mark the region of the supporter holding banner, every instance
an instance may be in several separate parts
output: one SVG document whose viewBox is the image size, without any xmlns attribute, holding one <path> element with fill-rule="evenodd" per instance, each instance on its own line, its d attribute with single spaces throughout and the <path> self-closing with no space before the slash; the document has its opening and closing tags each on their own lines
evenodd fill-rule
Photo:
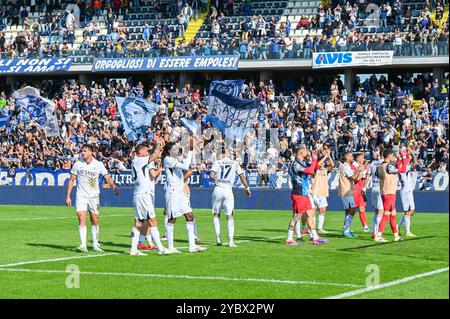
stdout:
<svg viewBox="0 0 450 319">
<path fill-rule="evenodd" d="M 47 137 L 59 136 L 59 128 L 57 118 L 55 112 L 55 104 L 50 100 L 40 96 L 40 91 L 33 87 L 28 86 L 14 92 L 12 95 L 20 111 L 19 118 L 28 118 L 36 122 L 39 126 L 43 128 Z"/>
<path fill-rule="evenodd" d="M 225 137 L 232 139 L 242 139 L 246 133 L 253 125 L 258 113 L 258 100 L 251 100 L 243 99 L 222 93 L 217 90 L 212 89 L 208 98 L 208 112 L 206 117 L 206 121 L 210 121 L 213 126 L 220 130 L 225 132 Z M 230 84 L 230 88 L 229 92 L 233 91 Z"/>
<path fill-rule="evenodd" d="M 195 135 L 201 134 L 201 127 L 199 123 L 193 119 L 190 119 L 186 117 L 184 117 L 180 119 L 181 122 L 190 132 L 191 133 Z"/>
<path fill-rule="evenodd" d="M 217 91 L 230 96 L 238 97 L 242 90 L 245 80 L 225 80 L 221 81 L 215 80 L 211 82 L 210 87 L 210 92 L 214 90 L 218 90 Z"/>
<path fill-rule="evenodd" d="M 134 141 L 147 132 L 147 129 L 150 124 L 153 117 L 158 111 L 159 107 L 158 105 L 150 101 L 139 98 L 130 98 L 116 97 L 117 104 L 121 117 L 123 126 L 126 134 L 129 141 Z"/>
</svg>

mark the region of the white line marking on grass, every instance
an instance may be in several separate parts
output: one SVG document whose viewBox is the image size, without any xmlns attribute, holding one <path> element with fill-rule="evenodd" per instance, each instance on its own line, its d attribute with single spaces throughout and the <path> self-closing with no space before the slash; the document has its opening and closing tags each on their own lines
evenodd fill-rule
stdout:
<svg viewBox="0 0 450 319">
<path fill-rule="evenodd" d="M 431 276 L 440 273 L 448 271 L 450 267 L 443 268 L 428 272 L 407 277 L 382 284 L 352 291 L 324 298 L 325 299 L 341 299 L 349 297 L 380 289 L 404 283 L 420 278 Z"/>
<path fill-rule="evenodd" d="M 67 219 L 75 219 L 78 217 L 74 216 L 62 216 L 60 217 L 45 217 L 31 218 L 27 218 L 7 219 L 0 219 L 0 222 L 11 221 L 27 221 L 44 220 L 48 220 Z M 101 218 L 118 217 L 123 217 L 132 216 L 129 214 L 125 215 L 101 215 Z"/>
<path fill-rule="evenodd" d="M 235 241 L 235 244 L 247 243 L 250 242 L 257 242 L 265 240 L 271 240 L 284 238 L 287 236 L 277 236 L 275 237 L 266 238 L 259 240 L 241 240 Z M 183 246 L 179 247 L 175 247 L 178 249 L 187 249 L 190 247 L 186 246 Z M 200 244 L 200 246 L 207 247 L 213 246 L 214 245 L 204 244 Z M 227 244 L 222 244 L 223 246 L 227 246 Z"/>
<path fill-rule="evenodd" d="M 224 277 L 202 276 L 179 275 L 165 274 L 154 274 L 132 273 L 103 272 L 102 272 L 80 271 L 80 274 L 89 275 L 112 276 L 142 277 L 170 278 L 200 280 L 232 281 L 251 282 L 276 283 L 299 285 L 317 285 L 332 286 L 355 287 L 363 287 L 360 285 L 349 284 L 343 283 L 335 283 L 311 281 L 276 280 L 275 279 L 253 278 L 244 278 Z M 13 268 L 0 268 L 0 271 L 22 272 L 37 273 L 68 273 L 64 270 L 47 270 L 35 269 Z"/>
<path fill-rule="evenodd" d="M 15 263 L 6 264 L 0 265 L 0 268 L 12 267 L 24 265 L 40 263 L 53 262 L 69 260 L 78 259 L 91 258 L 107 256 L 118 255 L 123 253 L 106 253 L 104 254 L 89 255 L 75 256 L 65 257 L 52 259 L 40 260 L 27 261 Z M 280 236 L 276 236 L 278 237 L 264 238 L 267 240 L 271 240 L 275 239 L 284 238 L 285 237 Z M 236 241 L 236 243 L 256 242 L 257 241 L 248 240 L 245 240 L 241 241 Z M 175 247 L 178 249 L 187 249 L 190 247 L 186 246 L 183 246 L 179 247 Z M 206 244 L 207 245 L 201 245 L 206 247 L 211 246 Z M 125 250 L 123 254 L 128 254 Z"/>
<path fill-rule="evenodd" d="M 66 257 L 51 259 L 41 260 L 27 261 L 9 264 L 6 264 L 0 265 L 0 269 L 2 268 L 9 267 L 13 267 L 23 265 L 33 264 L 40 263 L 52 262 L 69 260 L 76 259 L 92 258 L 99 257 L 115 255 L 117 255 L 120 253 L 107 253 L 105 254 L 90 255 L 76 256 Z"/>
</svg>

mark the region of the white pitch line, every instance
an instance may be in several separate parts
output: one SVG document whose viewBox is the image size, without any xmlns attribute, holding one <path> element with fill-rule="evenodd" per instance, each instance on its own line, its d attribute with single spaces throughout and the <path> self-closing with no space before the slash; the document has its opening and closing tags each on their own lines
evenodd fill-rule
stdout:
<svg viewBox="0 0 450 319">
<path fill-rule="evenodd" d="M 276 283 L 298 285 L 317 285 L 332 286 L 355 287 L 361 287 L 361 285 L 348 284 L 344 283 L 316 282 L 318 281 L 304 281 L 282 280 L 259 278 L 245 278 L 225 277 L 203 276 L 178 275 L 164 274 L 154 274 L 132 273 L 101 272 L 80 271 L 79 273 L 83 275 L 117 276 L 138 277 L 170 278 L 200 280 L 232 281 L 249 282 Z M 22 272 L 35 273 L 71 273 L 64 270 L 44 270 L 34 269 L 12 268 L 0 268 L 0 271 Z"/>
<path fill-rule="evenodd" d="M 69 260 L 77 259 L 92 258 L 101 257 L 105 256 L 118 255 L 122 253 L 107 253 L 105 254 L 89 255 L 65 257 L 52 259 L 40 260 L 27 261 L 15 263 L 7 264 L 0 265 L 0 268 L 12 267 L 17 266 L 32 264 L 40 263 L 53 262 Z M 244 241 L 236 241 L 236 243 L 255 242 L 257 241 L 246 240 L 242 240 Z M 278 236 L 276 237 L 267 238 L 265 239 L 271 240 L 275 239 L 284 238 L 285 237 Z M 181 246 L 183 247 L 175 247 L 178 249 L 187 249 L 190 247 L 186 246 Z M 202 245 L 205 246 L 210 246 L 208 245 Z M 126 252 L 123 253 L 126 254 Z"/>
<path fill-rule="evenodd" d="M 252 242 L 256 242 L 263 241 L 261 240 L 238 240 L 233 243 L 238 244 Z M 264 238 L 263 240 L 271 240 L 284 238 L 287 236 L 275 236 L 277 237 Z M 187 249 L 190 247 L 186 246 L 181 246 L 183 247 L 175 247 L 178 249 Z M 201 246 L 208 247 L 214 245 L 202 244 L 201 245 Z M 225 244 L 223 244 L 223 246 L 228 246 Z"/>
<path fill-rule="evenodd" d="M 428 272 L 407 277 L 382 284 L 374 286 L 356 290 L 340 294 L 324 298 L 325 299 L 341 299 L 358 295 L 368 292 L 385 288 L 408 282 L 416 279 L 431 276 L 440 273 L 448 271 L 450 267 L 443 268 Z"/>
<path fill-rule="evenodd" d="M 28 218 L 8 219 L 0 219 L 0 224 L 1 222 L 10 221 L 27 221 L 46 220 L 66 219 L 75 219 L 78 217 L 74 216 L 62 216 L 60 217 L 44 217 L 32 218 Z M 101 215 L 101 218 L 118 217 L 123 217 L 132 216 L 129 214 L 125 215 Z"/>
<path fill-rule="evenodd" d="M 117 255 L 120 253 L 108 253 L 104 254 L 90 255 L 76 256 L 66 257 L 51 259 L 41 260 L 27 261 L 9 264 L 6 264 L 0 265 L 0 269 L 3 268 L 8 267 L 12 267 L 16 266 L 33 264 L 51 262 L 62 261 L 76 259 L 92 258 L 99 257 L 115 255 Z"/>
</svg>

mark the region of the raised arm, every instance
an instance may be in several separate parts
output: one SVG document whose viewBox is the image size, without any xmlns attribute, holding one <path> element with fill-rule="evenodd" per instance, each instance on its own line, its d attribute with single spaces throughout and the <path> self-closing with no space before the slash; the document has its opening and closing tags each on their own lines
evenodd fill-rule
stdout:
<svg viewBox="0 0 450 319">
<path fill-rule="evenodd" d="M 155 161 L 153 165 L 151 166 L 149 171 L 150 177 L 154 180 L 156 180 L 162 172 L 163 170 L 162 166 L 161 166 L 159 161 Z"/>
<path fill-rule="evenodd" d="M 407 170 L 407 166 L 410 160 L 410 155 L 407 151 L 405 155 L 400 154 L 401 156 L 402 157 L 398 159 L 396 163 L 396 166 L 398 170 L 398 173 L 405 173 Z"/>
</svg>

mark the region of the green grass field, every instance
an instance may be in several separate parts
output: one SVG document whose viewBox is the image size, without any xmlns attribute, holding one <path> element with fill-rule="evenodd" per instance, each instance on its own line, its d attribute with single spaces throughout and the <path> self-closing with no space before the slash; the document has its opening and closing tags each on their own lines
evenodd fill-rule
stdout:
<svg viewBox="0 0 450 319">
<path fill-rule="evenodd" d="M 449 214 L 415 214 L 412 228 L 418 237 L 401 242 L 375 243 L 368 234 L 363 233 L 359 218 L 355 218 L 352 229 L 360 236 L 354 240 L 340 237 L 343 220 L 343 212 L 329 212 L 324 226 L 333 232 L 325 237 L 331 241 L 328 245 L 314 246 L 308 241 L 297 247 L 285 247 L 284 242 L 290 211 L 236 211 L 236 239 L 238 248 L 216 247 L 211 214 L 208 210 L 195 210 L 201 243 L 209 246 L 206 252 L 194 254 L 187 253 L 187 238 L 184 220 L 179 220 L 175 227 L 176 246 L 184 252 L 178 255 L 160 256 L 153 252 L 148 256 L 137 257 L 128 255 L 133 212 L 131 208 L 101 208 L 100 241 L 105 252 L 76 253 L 74 249 L 79 243 L 76 218 L 73 209 L 64 207 L 0 206 L 0 239 L 2 243 L 0 258 L 0 298 L 324 298 L 336 296 L 346 298 L 449 298 Z M 80 288 L 67 288 L 66 282 L 71 273 L 66 272 L 67 265 L 76 265 L 80 271 Z M 366 289 L 366 278 L 371 275 L 366 269 L 369 264 L 379 268 L 380 285 L 371 290 Z M 226 221 L 222 218 L 222 239 L 227 237 Z M 386 234 L 387 239 L 393 239 L 389 229 Z M 162 217 L 159 231 L 163 232 Z M 157 216 L 163 216 L 160 209 Z M 372 220 L 372 212 L 367 217 Z"/>
</svg>

